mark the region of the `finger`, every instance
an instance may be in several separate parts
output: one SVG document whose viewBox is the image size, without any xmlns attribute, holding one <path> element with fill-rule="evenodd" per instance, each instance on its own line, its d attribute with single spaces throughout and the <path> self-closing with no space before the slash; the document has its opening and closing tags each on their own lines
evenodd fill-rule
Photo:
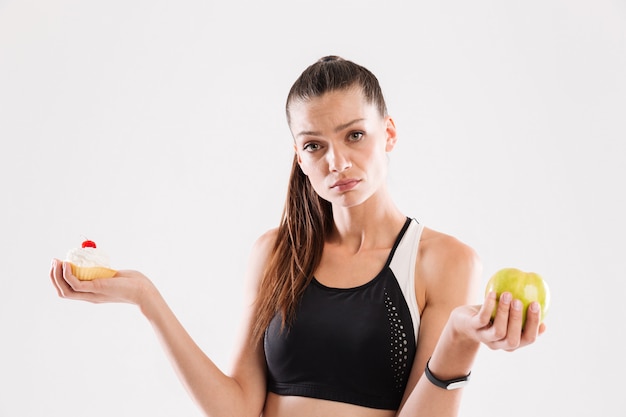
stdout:
<svg viewBox="0 0 626 417">
<path fill-rule="evenodd" d="M 69 298 L 73 291 L 71 286 L 65 278 L 65 263 L 57 259 L 53 259 L 53 265 L 51 269 L 51 277 L 54 284 L 57 290 L 58 295 L 63 298 Z M 69 266 L 68 264 L 68 269 L 72 269 Z"/>
<path fill-rule="evenodd" d="M 63 280 L 67 283 L 71 290 L 74 290 L 76 286 L 77 287 L 78 287 L 81 281 L 74 275 L 73 275 L 70 263 L 64 261 L 62 264 Z"/>
<path fill-rule="evenodd" d="M 499 298 L 496 309 L 496 315 L 493 320 L 493 324 L 491 328 L 491 341 L 500 341 L 505 339 L 507 335 L 510 308 L 512 299 L 512 294 L 509 292 L 503 292 Z"/>
<path fill-rule="evenodd" d="M 507 335 L 504 341 L 504 350 L 513 350 L 519 347 L 522 336 L 523 312 L 523 304 L 519 299 L 514 299 L 511 303 L 509 313 L 509 318 L 507 330 Z"/>
<path fill-rule="evenodd" d="M 497 304 L 497 293 L 494 291 L 490 291 L 487 295 L 483 304 L 477 314 L 477 319 L 479 323 L 478 328 L 482 328 L 487 327 L 491 325 L 492 317 Z"/>
<path fill-rule="evenodd" d="M 68 262 L 63 262 L 62 267 L 63 275 L 63 279 L 66 283 L 69 288 L 72 292 L 78 292 L 85 293 L 92 292 L 93 285 L 93 281 L 83 281 L 78 279 L 72 272 L 71 264 Z"/>
<path fill-rule="evenodd" d="M 59 278 L 62 274 L 60 267 L 60 262 L 56 259 L 52 259 L 49 275 L 52 283 L 56 290 L 59 297 L 63 297 L 63 293 L 61 289 L 61 285 L 59 281 Z"/>
<path fill-rule="evenodd" d="M 540 305 L 536 302 L 532 302 L 528 307 L 526 317 L 526 323 L 525 323 L 522 335 L 522 344 L 525 345 L 533 343 L 536 339 L 539 334 L 540 322 L 541 309 Z"/>
<path fill-rule="evenodd" d="M 543 321 L 539 326 L 538 336 L 540 336 L 545 332 L 547 328 L 545 323 Z"/>
<path fill-rule="evenodd" d="M 102 297 L 93 291 L 94 285 L 93 281 L 80 281 L 72 272 L 70 262 L 62 262 L 62 278 L 59 280 L 61 289 L 64 298 L 69 298 L 69 299 L 86 301 L 94 303 L 98 303 L 102 302 Z"/>
</svg>

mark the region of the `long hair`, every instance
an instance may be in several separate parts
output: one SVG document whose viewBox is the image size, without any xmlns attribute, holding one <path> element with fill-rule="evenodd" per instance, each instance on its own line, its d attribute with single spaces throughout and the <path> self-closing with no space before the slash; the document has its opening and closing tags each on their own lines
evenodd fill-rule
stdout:
<svg viewBox="0 0 626 417">
<path fill-rule="evenodd" d="M 285 204 L 278 228 L 276 242 L 264 272 L 256 302 L 256 316 L 253 329 L 254 340 L 258 340 L 276 314 L 281 314 L 283 328 L 290 326 L 295 315 L 297 305 L 305 289 L 310 282 L 321 259 L 324 244 L 333 227 L 333 214 L 331 204 L 316 193 L 298 164 L 297 155 L 294 155 Z M 286 114 L 288 123 L 291 124 L 290 105 L 295 101 L 308 101 L 330 91 L 343 90 L 356 86 L 360 87 L 366 100 L 375 105 L 382 116 L 386 116 L 387 109 L 378 80 L 369 70 L 352 62 L 336 56 L 327 56 L 308 67 L 293 84 L 286 101 Z"/>
</svg>

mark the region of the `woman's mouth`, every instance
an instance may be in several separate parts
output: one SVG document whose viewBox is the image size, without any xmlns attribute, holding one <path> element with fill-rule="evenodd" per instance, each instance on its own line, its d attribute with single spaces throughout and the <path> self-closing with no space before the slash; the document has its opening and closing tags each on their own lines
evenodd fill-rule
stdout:
<svg viewBox="0 0 626 417">
<path fill-rule="evenodd" d="M 345 180 L 340 180 L 334 183 L 330 188 L 340 192 L 348 191 L 356 187 L 360 180 L 356 179 L 343 179 Z"/>
</svg>

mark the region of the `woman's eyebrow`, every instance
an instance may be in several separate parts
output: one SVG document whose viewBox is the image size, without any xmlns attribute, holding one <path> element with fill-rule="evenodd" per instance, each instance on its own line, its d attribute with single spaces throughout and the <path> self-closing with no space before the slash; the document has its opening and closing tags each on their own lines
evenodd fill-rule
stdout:
<svg viewBox="0 0 626 417">
<path fill-rule="evenodd" d="M 345 129 L 356 123 L 360 122 L 366 119 L 362 118 L 358 118 L 351 121 L 340 125 L 335 128 L 334 131 L 336 133 Z"/>
<path fill-rule="evenodd" d="M 334 128 L 334 132 L 336 133 L 341 131 L 351 126 L 351 125 L 362 121 L 366 119 L 363 118 L 358 118 L 343 124 L 339 125 Z M 305 136 L 320 136 L 321 134 L 320 132 L 314 131 L 300 131 L 296 136 L 296 137 Z"/>
</svg>

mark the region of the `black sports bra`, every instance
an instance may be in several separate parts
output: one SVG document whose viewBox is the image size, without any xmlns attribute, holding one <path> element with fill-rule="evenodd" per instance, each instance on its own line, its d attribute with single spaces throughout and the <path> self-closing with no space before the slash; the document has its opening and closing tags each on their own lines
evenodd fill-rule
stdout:
<svg viewBox="0 0 626 417">
<path fill-rule="evenodd" d="M 268 390 L 280 395 L 303 396 L 349 403 L 372 408 L 397 410 L 402 399 L 415 355 L 419 317 L 414 288 L 414 267 L 422 227 L 414 220 L 408 219 L 398 236 L 385 265 L 375 278 L 360 287 L 344 289 L 326 287 L 314 279 L 305 290 L 292 325 L 281 332 L 281 315 L 275 316 L 266 330 L 264 344 L 268 373 Z"/>
</svg>

